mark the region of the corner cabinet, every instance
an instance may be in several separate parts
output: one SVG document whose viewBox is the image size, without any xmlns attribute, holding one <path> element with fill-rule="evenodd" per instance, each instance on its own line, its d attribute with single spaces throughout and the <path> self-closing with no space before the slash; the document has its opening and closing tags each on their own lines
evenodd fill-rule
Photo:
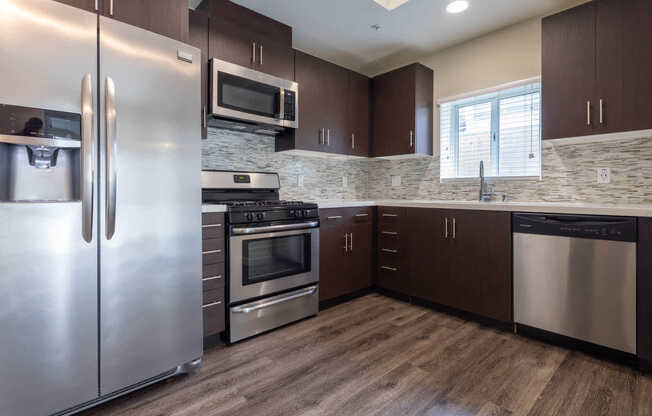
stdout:
<svg viewBox="0 0 652 416">
<path fill-rule="evenodd" d="M 369 156 L 369 92 L 370 83 L 369 78 L 300 51 L 295 51 L 295 80 L 299 85 L 299 126 L 290 136 L 277 136 L 276 151 L 295 150 L 313 151 L 343 155 Z"/>
<path fill-rule="evenodd" d="M 596 0 L 542 19 L 542 139 L 551 139 L 652 129 L 652 84 L 647 80 L 652 72 L 652 50 L 648 47 L 652 42 L 652 2 L 645 0 Z"/>
<path fill-rule="evenodd" d="M 379 157 L 414 154 L 433 155 L 433 70 L 423 65 L 417 63 L 374 77 L 372 83 L 372 94 L 373 112 L 372 133 L 373 137 L 372 156 Z"/>
</svg>

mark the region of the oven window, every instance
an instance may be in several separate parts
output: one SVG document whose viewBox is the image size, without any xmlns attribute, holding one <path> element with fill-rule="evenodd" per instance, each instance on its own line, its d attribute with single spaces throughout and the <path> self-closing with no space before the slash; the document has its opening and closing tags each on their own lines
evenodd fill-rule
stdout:
<svg viewBox="0 0 652 416">
<path fill-rule="evenodd" d="M 218 84 L 219 92 L 218 96 L 219 106 L 252 114 L 274 118 L 280 118 L 280 88 L 274 87 L 244 78 L 221 72 L 219 72 Z"/>
<path fill-rule="evenodd" d="M 297 235 L 243 241 L 243 285 L 253 284 L 284 277 L 309 272 L 311 268 L 311 234 L 301 234 Z"/>
</svg>

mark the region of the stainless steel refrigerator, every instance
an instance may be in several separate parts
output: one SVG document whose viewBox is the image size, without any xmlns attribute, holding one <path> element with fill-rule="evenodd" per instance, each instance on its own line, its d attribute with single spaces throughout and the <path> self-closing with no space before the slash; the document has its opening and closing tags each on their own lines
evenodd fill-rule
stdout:
<svg viewBox="0 0 652 416">
<path fill-rule="evenodd" d="M 190 46 L 122 23 L 49 0 L 0 0 L 0 295 L 0 415 L 31 416 L 73 412 L 159 380 L 193 369 L 202 357 L 201 268 L 201 219 L 200 92 L 200 51 Z"/>
</svg>

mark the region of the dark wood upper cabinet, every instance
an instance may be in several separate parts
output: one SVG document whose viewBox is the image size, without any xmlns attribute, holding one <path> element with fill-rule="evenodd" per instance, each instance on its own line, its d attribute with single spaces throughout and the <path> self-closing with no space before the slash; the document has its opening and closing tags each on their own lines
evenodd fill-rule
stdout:
<svg viewBox="0 0 652 416">
<path fill-rule="evenodd" d="M 92 12 L 98 12 L 101 7 L 101 2 L 104 0 L 54 0 L 80 9 L 83 9 Z"/>
<path fill-rule="evenodd" d="M 201 98 L 199 110 L 202 114 L 202 139 L 206 139 L 207 135 L 207 112 L 209 108 L 208 97 L 208 63 L 209 41 L 210 19 L 208 15 L 199 11 L 189 10 L 189 44 L 198 48 L 201 50 Z"/>
<path fill-rule="evenodd" d="M 433 70 L 417 63 L 374 77 L 372 84 L 372 101 L 373 105 L 372 116 L 373 120 L 372 125 L 372 155 L 376 157 L 410 154 L 418 154 L 433 155 Z"/>
<path fill-rule="evenodd" d="M 227 0 L 204 0 L 198 9 L 209 14 L 211 18 L 210 41 L 210 57 L 247 67 L 288 80 L 294 79 L 294 52 L 292 48 L 292 28 L 288 26 Z"/>
<path fill-rule="evenodd" d="M 187 0 L 103 0 L 102 10 L 102 14 L 128 24 L 142 28 L 182 42 L 188 43 L 189 31 L 189 9 Z"/>
<path fill-rule="evenodd" d="M 349 99 L 351 135 L 351 145 L 349 153 L 356 156 L 370 156 L 370 79 L 363 75 L 350 71 L 349 76 Z"/>
<path fill-rule="evenodd" d="M 649 47 L 652 40 L 652 3 L 646 0 L 596 0 L 542 19 L 542 139 L 552 139 L 648 129 L 652 127 L 652 84 L 647 80 L 652 70 L 652 52 Z"/>
</svg>

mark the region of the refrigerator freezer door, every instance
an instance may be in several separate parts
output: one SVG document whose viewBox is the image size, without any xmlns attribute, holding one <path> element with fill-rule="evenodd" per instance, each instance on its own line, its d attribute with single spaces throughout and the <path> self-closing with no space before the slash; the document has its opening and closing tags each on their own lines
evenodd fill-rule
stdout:
<svg viewBox="0 0 652 416">
<path fill-rule="evenodd" d="M 71 202 L 7 202 L 9 198 L 0 203 L 0 324 L 0 415 L 46 415 L 70 408 L 98 397 L 97 253 L 98 235 L 90 223 L 97 227 L 97 218 L 86 217 L 86 242 L 82 230 L 82 203 L 77 190 Z M 34 0 L 0 0 L 0 104 L 5 104 L 82 114 L 82 82 L 90 73 L 89 85 L 95 94 L 97 58 L 97 15 L 52 1 Z M 60 151 L 57 167 L 38 170 L 23 159 L 14 159 L 13 168 L 7 169 L 8 162 L 0 163 L 0 186 L 31 186 L 30 190 L 65 186 L 54 179 L 59 169 L 70 169 L 68 173 L 80 179 L 80 151 Z M 97 98 L 86 97 L 85 134 L 91 140 L 96 139 L 97 124 L 93 123 Z M 0 143 L 0 160 L 3 153 L 24 154 L 27 147 Z M 17 170 L 31 176 L 30 184 L 13 182 Z M 61 157 L 64 153 L 76 162 L 66 165 Z M 79 180 L 70 183 L 78 188 Z M 58 121 L 45 119 L 45 123 Z"/>
<path fill-rule="evenodd" d="M 100 57 L 101 157 L 100 204 L 103 222 L 101 233 L 100 360 L 100 386 L 102 395 L 110 394 L 150 378 L 159 376 L 202 355 L 201 266 L 201 112 L 196 103 L 200 100 L 200 51 L 179 42 L 100 16 Z M 178 59 L 178 51 L 194 56 L 193 63 Z"/>
</svg>

